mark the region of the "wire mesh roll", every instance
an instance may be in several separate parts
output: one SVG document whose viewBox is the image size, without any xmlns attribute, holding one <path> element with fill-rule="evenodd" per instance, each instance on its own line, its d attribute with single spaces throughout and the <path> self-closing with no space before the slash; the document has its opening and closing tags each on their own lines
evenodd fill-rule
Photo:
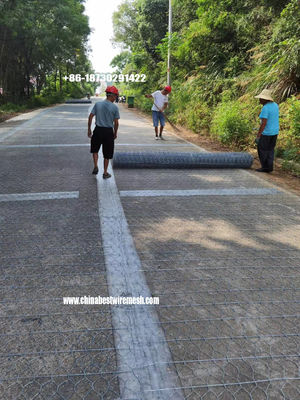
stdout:
<svg viewBox="0 0 300 400">
<path fill-rule="evenodd" d="M 250 168 L 253 162 L 253 158 L 249 153 L 243 152 L 212 153 L 204 152 L 195 153 L 181 152 L 118 152 L 114 154 L 113 164 L 113 168 L 192 168 Z"/>
</svg>

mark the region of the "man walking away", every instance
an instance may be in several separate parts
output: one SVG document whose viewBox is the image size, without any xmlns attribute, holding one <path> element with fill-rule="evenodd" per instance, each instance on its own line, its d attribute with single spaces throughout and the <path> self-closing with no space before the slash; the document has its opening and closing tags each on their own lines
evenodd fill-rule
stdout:
<svg viewBox="0 0 300 400">
<path fill-rule="evenodd" d="M 165 87 L 162 91 L 158 90 L 154 92 L 151 94 L 146 94 L 145 97 L 148 98 L 153 98 L 152 115 L 153 120 L 153 124 L 155 131 L 155 138 L 156 140 L 161 139 L 163 140 L 162 134 L 165 124 L 164 110 L 165 110 L 168 105 L 168 99 L 167 95 L 171 92 L 171 87 L 169 86 L 165 86 Z M 160 121 L 160 127 L 159 138 L 158 136 L 158 125 Z"/>
<path fill-rule="evenodd" d="M 106 95 L 106 99 L 102 101 L 96 102 L 88 118 L 88 137 L 91 138 L 91 147 L 90 151 L 93 156 L 94 165 L 93 174 L 98 174 L 98 155 L 101 145 L 104 159 L 104 167 L 103 180 L 112 177 L 107 171 L 109 160 L 113 158 L 114 148 L 114 141 L 117 137 L 120 116 L 118 107 L 114 103 L 118 95 L 118 89 L 114 86 L 110 86 L 105 89 Z M 91 125 L 94 116 L 96 116 L 96 125 L 92 136 Z"/>
<path fill-rule="evenodd" d="M 258 153 L 261 165 L 261 168 L 255 170 L 259 172 L 264 172 L 268 173 L 273 171 L 274 151 L 279 131 L 279 107 L 274 101 L 271 95 L 271 90 L 265 89 L 258 95 L 254 98 L 258 98 L 263 107 L 259 116 L 261 120 L 261 124 L 259 129 L 257 135 L 256 141 L 258 149 Z"/>
</svg>

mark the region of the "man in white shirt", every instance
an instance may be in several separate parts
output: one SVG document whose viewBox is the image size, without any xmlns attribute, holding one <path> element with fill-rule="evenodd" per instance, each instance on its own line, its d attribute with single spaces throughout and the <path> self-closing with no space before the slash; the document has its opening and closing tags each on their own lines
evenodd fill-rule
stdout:
<svg viewBox="0 0 300 400">
<path fill-rule="evenodd" d="M 168 105 L 168 95 L 171 91 L 171 87 L 169 86 L 165 86 L 163 90 L 158 90 L 154 92 L 151 94 L 146 94 L 145 97 L 149 98 L 153 98 L 152 115 L 153 120 L 153 124 L 155 131 L 155 139 L 158 140 L 159 138 L 163 140 L 162 134 L 165 123 L 164 111 Z M 160 121 L 160 131 L 158 136 L 158 125 Z"/>
</svg>

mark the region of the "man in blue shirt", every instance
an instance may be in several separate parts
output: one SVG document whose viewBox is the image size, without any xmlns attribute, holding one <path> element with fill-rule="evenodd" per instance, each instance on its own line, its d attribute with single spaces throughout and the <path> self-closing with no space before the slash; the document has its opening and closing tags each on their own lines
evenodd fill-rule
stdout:
<svg viewBox="0 0 300 400">
<path fill-rule="evenodd" d="M 114 103 L 118 95 L 118 88 L 111 86 L 105 88 L 107 99 L 96 103 L 91 111 L 88 121 L 88 137 L 91 138 L 91 152 L 93 156 L 94 165 L 93 174 L 98 174 L 98 155 L 101 145 L 104 159 L 104 167 L 103 180 L 112 177 L 107 171 L 109 160 L 113 158 L 114 148 L 114 141 L 117 137 L 117 133 L 119 125 L 118 121 L 120 117 L 118 107 Z M 96 125 L 92 136 L 91 125 L 94 116 L 96 116 Z"/>
<path fill-rule="evenodd" d="M 254 97 L 258 98 L 263 107 L 259 116 L 261 120 L 261 124 L 259 129 L 257 135 L 256 141 L 258 149 L 258 153 L 261 165 L 261 167 L 255 171 L 262 172 L 266 172 L 268 173 L 273 171 L 274 151 L 279 131 L 279 107 L 274 101 L 271 95 L 271 91 L 265 88 L 260 94 Z"/>
</svg>

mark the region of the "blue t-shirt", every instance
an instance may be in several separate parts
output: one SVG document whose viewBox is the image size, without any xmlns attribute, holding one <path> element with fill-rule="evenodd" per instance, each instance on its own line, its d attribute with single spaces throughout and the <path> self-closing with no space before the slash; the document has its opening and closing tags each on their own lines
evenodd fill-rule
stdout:
<svg viewBox="0 0 300 400">
<path fill-rule="evenodd" d="M 96 103 L 91 111 L 91 113 L 95 115 L 96 117 L 96 125 L 100 127 L 106 127 L 113 128 L 114 126 L 114 120 L 120 118 L 119 110 L 117 106 L 108 100 L 104 100 Z"/>
<path fill-rule="evenodd" d="M 263 118 L 267 119 L 267 123 L 263 132 L 261 133 L 264 135 L 272 136 L 273 135 L 277 135 L 279 132 L 279 109 L 278 105 L 274 102 L 267 102 L 263 107 L 259 116 L 259 118 Z"/>
</svg>

